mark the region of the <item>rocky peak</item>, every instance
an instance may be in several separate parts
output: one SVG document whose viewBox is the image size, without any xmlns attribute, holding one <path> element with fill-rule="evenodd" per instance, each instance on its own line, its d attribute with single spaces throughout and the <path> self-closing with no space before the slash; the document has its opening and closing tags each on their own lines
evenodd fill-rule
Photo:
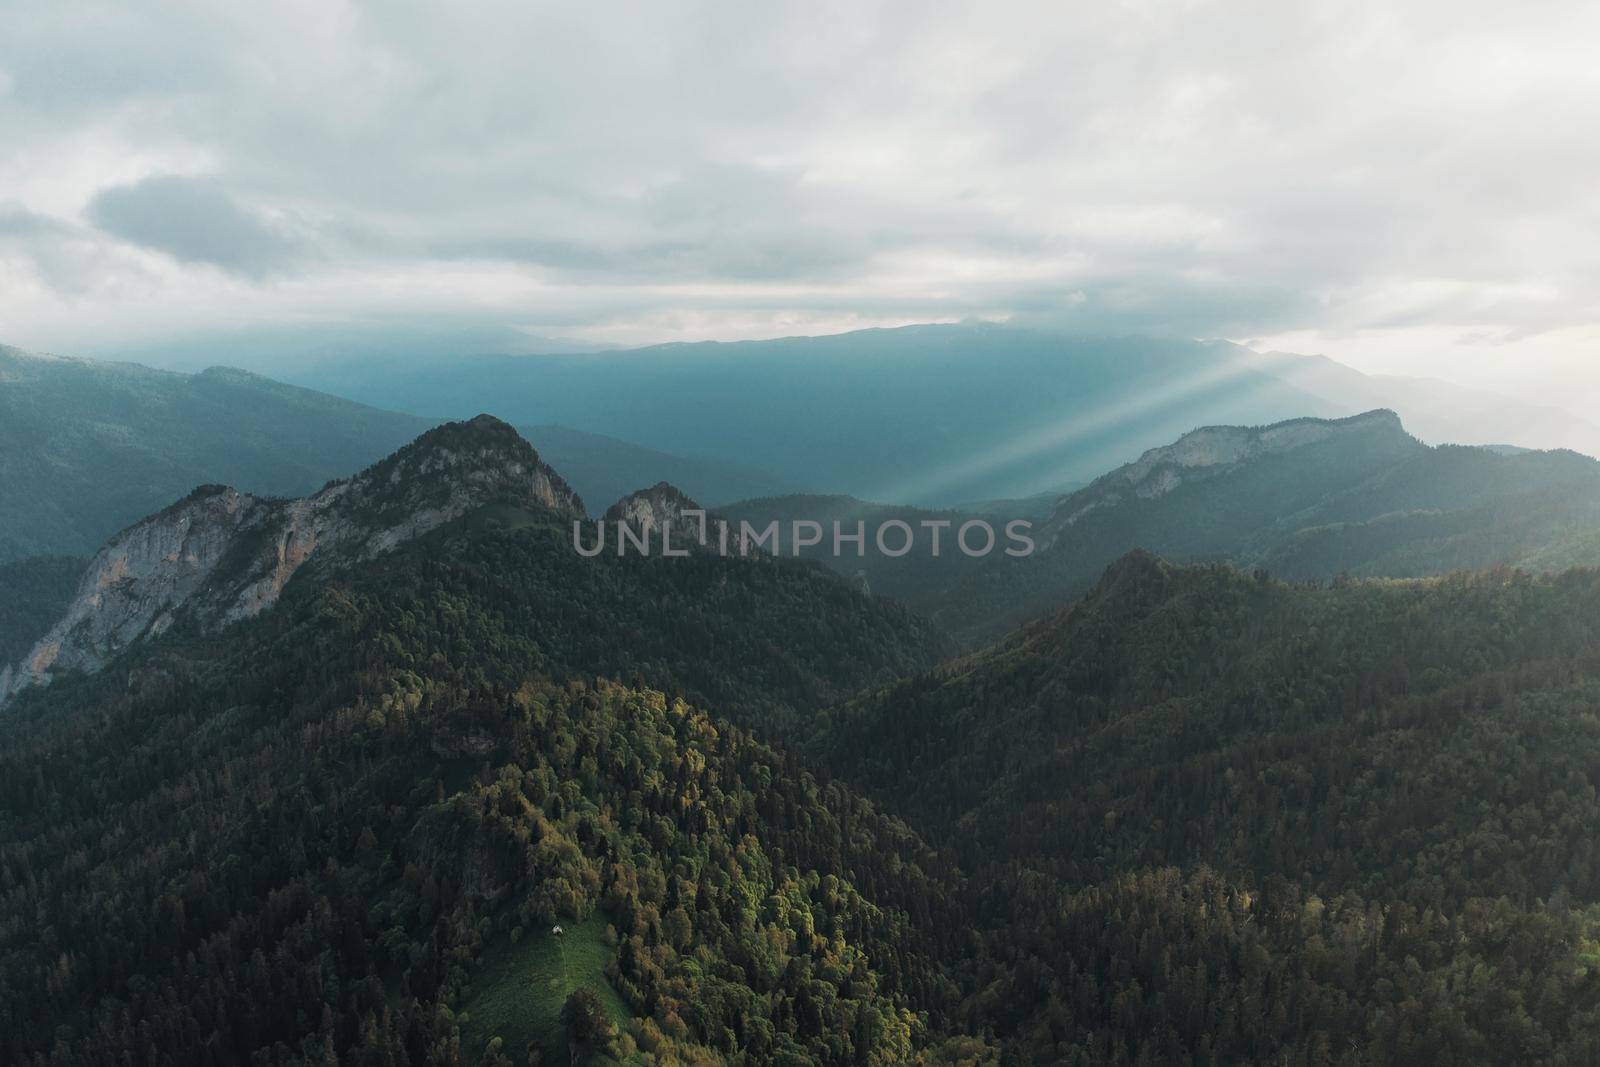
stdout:
<svg viewBox="0 0 1600 1067">
<path fill-rule="evenodd" d="M 259 613 L 275 603 L 288 580 L 312 558 L 333 567 L 387 552 L 482 505 L 501 500 L 538 505 L 578 517 L 584 514 L 582 501 L 510 426 L 485 414 L 470 421 L 439 426 L 351 479 L 332 483 L 309 497 L 287 500 L 261 498 L 222 486 L 206 486 L 113 537 L 92 561 L 65 615 L 22 661 L 0 672 L 0 704 L 26 686 L 47 683 L 56 670 L 97 670 L 134 641 L 167 631 L 181 617 L 207 631 Z"/>
<path fill-rule="evenodd" d="M 408 504 L 407 491 L 465 488 L 506 493 L 558 510 L 585 514 L 581 499 L 555 471 L 542 462 L 536 450 L 507 423 L 484 413 L 470 420 L 443 424 L 430 430 L 352 479 L 365 491 L 390 504 Z M 394 498 L 394 490 L 401 490 L 399 501 Z"/>
<path fill-rule="evenodd" d="M 685 548 L 700 544 L 709 518 L 701 514 L 686 514 L 686 512 L 704 512 L 700 506 L 668 482 L 662 481 L 648 488 L 635 491 L 616 502 L 605 513 L 602 520 L 608 523 L 620 521 L 640 530 L 651 531 L 670 529 L 670 540 L 674 548 Z"/>
</svg>

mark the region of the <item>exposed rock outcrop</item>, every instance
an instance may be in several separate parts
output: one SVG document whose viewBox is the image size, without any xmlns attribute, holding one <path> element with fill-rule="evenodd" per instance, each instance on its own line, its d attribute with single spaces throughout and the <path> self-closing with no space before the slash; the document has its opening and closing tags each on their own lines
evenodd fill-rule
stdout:
<svg viewBox="0 0 1600 1067">
<path fill-rule="evenodd" d="M 224 486 L 208 486 L 115 536 L 91 562 L 66 613 L 22 661 L 0 672 L 0 705 L 28 686 L 48 683 L 53 673 L 65 670 L 96 671 L 135 641 L 164 632 L 182 618 L 209 632 L 272 607 L 290 578 L 314 558 L 332 566 L 381 554 L 495 500 L 539 505 L 582 517 L 583 502 L 510 426 L 485 414 L 467 422 L 441 425 L 353 478 L 331 484 L 310 497 L 288 500 L 261 498 Z"/>
<path fill-rule="evenodd" d="M 713 521 L 700 506 L 668 482 L 662 481 L 646 489 L 639 490 L 624 497 L 608 508 L 601 520 L 606 523 L 624 522 L 633 528 L 649 535 L 652 552 L 661 548 L 660 531 L 666 530 L 673 550 L 698 546 L 715 538 L 715 531 L 708 524 Z"/>
<path fill-rule="evenodd" d="M 1170 494 L 1185 484 L 1214 477 L 1264 458 L 1331 441 L 1363 439 L 1376 449 L 1421 448 L 1420 444 L 1405 431 L 1397 414 L 1384 408 L 1341 419 L 1301 418 L 1261 427 L 1215 426 L 1193 430 L 1173 443 L 1146 451 L 1139 459 L 1110 472 L 1083 489 L 1063 497 L 1042 531 L 1046 548 L 1065 529 L 1082 520 L 1087 514 L 1134 500 L 1151 500 Z"/>
</svg>

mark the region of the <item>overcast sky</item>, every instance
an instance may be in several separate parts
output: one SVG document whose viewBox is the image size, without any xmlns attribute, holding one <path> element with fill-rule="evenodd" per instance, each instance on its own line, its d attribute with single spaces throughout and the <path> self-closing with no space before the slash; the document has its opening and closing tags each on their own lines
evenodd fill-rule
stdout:
<svg viewBox="0 0 1600 1067">
<path fill-rule="evenodd" d="M 830 332 L 862 326 L 981 317 L 1084 330 L 1218 336 L 1331 355 L 1364 369 L 1430 374 L 1600 400 L 1600 63 L 1600 5 L 1585 2 L 1073 3 L 401 3 L 12 3 L 0 15 L 0 341 L 67 354 L 293 321 L 516 327 L 538 335 L 621 343 Z"/>
</svg>

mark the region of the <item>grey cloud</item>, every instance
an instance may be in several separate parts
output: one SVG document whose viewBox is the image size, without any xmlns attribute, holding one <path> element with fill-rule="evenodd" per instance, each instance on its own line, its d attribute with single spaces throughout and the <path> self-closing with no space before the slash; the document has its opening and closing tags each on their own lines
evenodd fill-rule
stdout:
<svg viewBox="0 0 1600 1067">
<path fill-rule="evenodd" d="M 89 228 L 31 211 L 15 203 L 0 203 L 0 269 L 25 265 L 26 273 L 38 279 L 55 292 L 77 299 L 94 296 L 114 278 L 138 277 L 138 266 L 127 262 L 106 238 Z"/>
<path fill-rule="evenodd" d="M 1189 278 L 1179 275 L 1154 272 L 1147 274 L 1088 278 L 1070 289 L 1055 288 L 1016 298 L 1016 323 L 1064 332 L 1086 334 L 1137 333 L 1163 336 L 1206 337 L 1240 336 L 1256 330 L 1269 331 L 1288 328 L 1317 313 L 1314 300 L 1293 288 L 1218 278 Z"/>
<path fill-rule="evenodd" d="M 58 221 L 31 211 L 15 203 L 0 204 L 0 237 L 11 238 L 45 236 L 59 236 L 70 229 Z"/>
<path fill-rule="evenodd" d="M 305 250 L 300 242 L 259 213 L 240 204 L 215 181 L 174 176 L 156 176 L 132 185 L 112 188 L 98 194 L 89 205 L 88 215 L 99 228 L 125 241 L 163 252 L 185 262 L 210 264 L 244 276 L 262 278 L 290 266 Z"/>
<path fill-rule="evenodd" d="M 161 2 L 71 11 L 46 0 L 22 0 L 0 48 L 14 88 L 0 112 L 0 142 L 27 164 L 0 169 L 0 197 L 168 254 L 181 264 L 218 266 L 243 282 L 220 291 L 197 270 L 164 276 L 144 304 L 186 324 L 199 300 L 236 300 L 265 315 L 285 280 L 320 316 L 382 316 L 381 294 L 432 313 L 572 330 L 674 321 L 709 334 L 757 321 L 882 321 L 986 315 L 1090 332 L 1147 331 L 1251 336 L 1286 330 L 1503 329 L 1595 323 L 1596 220 L 1588 178 L 1600 164 L 1600 126 L 1581 42 L 1598 17 L 1538 3 L 1511 16 L 1490 0 L 1357 1 L 1320 11 L 1263 0 L 1224 10 L 1208 4 L 862 3 L 781 6 L 696 3 L 634 6 L 624 21 L 596 11 L 512 2 L 210 7 Z M 98 275 L 56 271 L 75 291 L 71 317 L 116 335 L 118 305 L 78 294 Z M 87 247 L 94 233 L 10 235 L 15 247 Z M 42 207 L 52 190 L 25 178 L 59 168 L 83 196 Z M 215 178 L 160 178 L 104 189 L 148 172 L 214 172 Z M 107 178 L 108 161 L 143 153 L 138 168 Z M 262 205 L 293 205 L 294 225 Z"/>
</svg>

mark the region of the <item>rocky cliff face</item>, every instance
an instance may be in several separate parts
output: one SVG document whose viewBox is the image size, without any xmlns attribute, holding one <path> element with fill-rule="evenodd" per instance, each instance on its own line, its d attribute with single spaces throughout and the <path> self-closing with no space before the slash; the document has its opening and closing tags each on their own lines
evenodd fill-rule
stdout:
<svg viewBox="0 0 1600 1067">
<path fill-rule="evenodd" d="M 1421 449 L 1425 447 L 1407 434 L 1395 412 L 1381 409 L 1342 419 L 1302 418 L 1261 427 L 1216 426 L 1197 429 L 1169 445 L 1148 450 L 1138 459 L 1103 476 L 1087 487 L 1063 498 L 1044 527 L 1046 545 L 1088 514 L 1133 500 L 1152 500 L 1169 494 L 1183 485 L 1227 473 L 1254 461 L 1314 445 L 1341 440 L 1355 443 L 1364 438 L 1374 450 Z"/>
<path fill-rule="evenodd" d="M 162 633 L 182 617 L 209 631 L 260 613 L 275 603 L 289 579 L 313 558 L 332 566 L 381 554 L 491 501 L 506 499 L 583 516 L 583 502 L 511 427 L 486 415 L 469 422 L 442 425 L 352 479 L 333 483 L 308 498 L 289 500 L 264 499 L 221 486 L 208 486 L 117 535 L 94 557 L 66 614 L 22 661 L 0 672 L 0 704 L 28 685 L 47 684 L 55 671 L 95 671 L 135 641 Z"/>
<path fill-rule="evenodd" d="M 659 531 L 670 530 L 670 542 L 674 551 L 701 545 L 703 532 L 710 543 L 715 543 L 715 528 L 704 524 L 715 522 L 700 506 L 664 480 L 649 488 L 632 493 L 613 504 L 604 514 L 602 521 L 608 525 L 621 521 L 642 532 L 650 531 L 652 551 L 660 551 Z"/>
</svg>

